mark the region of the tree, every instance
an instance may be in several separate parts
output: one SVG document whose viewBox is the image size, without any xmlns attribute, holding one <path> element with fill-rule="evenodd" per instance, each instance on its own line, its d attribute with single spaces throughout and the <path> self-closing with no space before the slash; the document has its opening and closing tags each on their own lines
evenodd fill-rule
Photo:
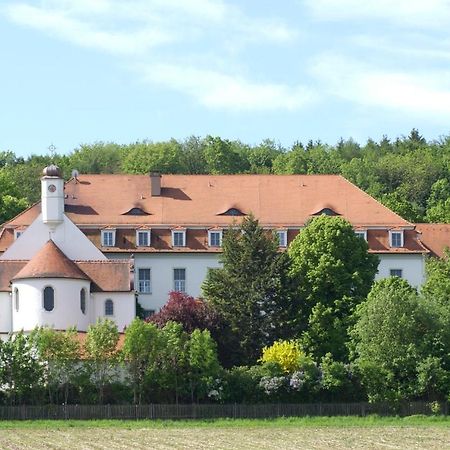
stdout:
<svg viewBox="0 0 450 450">
<path fill-rule="evenodd" d="M 161 329 L 161 345 L 157 360 L 151 370 L 157 371 L 156 379 L 161 386 L 167 388 L 171 389 L 174 394 L 175 403 L 178 404 L 180 395 L 182 392 L 183 384 L 188 367 L 187 344 L 189 335 L 183 330 L 182 325 L 174 322 L 169 322 Z"/>
<path fill-rule="evenodd" d="M 220 370 L 220 366 L 217 355 L 217 348 L 216 344 L 208 330 L 202 330 L 196 329 L 191 334 L 187 346 L 187 352 L 188 372 L 191 395 L 191 401 L 193 402 L 202 396 L 206 396 L 208 386 L 217 376 Z"/>
<path fill-rule="evenodd" d="M 32 401 L 34 392 L 43 385 L 44 379 L 44 367 L 42 362 L 39 358 L 34 349 L 30 339 L 21 331 L 14 335 L 9 335 L 8 340 L 4 341 L 0 340 L 0 389 L 7 398 L 8 402 L 13 405 Z"/>
<path fill-rule="evenodd" d="M 351 323 L 351 316 L 356 306 L 367 296 L 374 278 L 378 264 L 378 258 L 368 253 L 368 247 L 366 241 L 356 236 L 350 223 L 340 217 L 321 216 L 311 220 L 290 245 L 289 252 L 291 259 L 291 274 L 297 286 L 296 297 L 298 312 L 293 318 L 291 326 L 301 334 L 301 343 L 306 352 L 318 359 L 330 352 L 336 360 L 346 359 L 347 355 L 345 344 L 347 337 L 347 330 Z"/>
<path fill-rule="evenodd" d="M 396 277 L 376 281 L 366 301 L 358 307 L 355 316 L 357 320 L 351 333 L 352 339 L 352 356 L 360 374 L 365 388 L 371 401 L 396 401 L 412 399 L 421 393 L 418 383 L 418 375 L 419 367 L 429 356 L 433 356 L 433 341 L 436 334 L 436 322 L 434 318 L 420 300 L 416 291 L 404 280 Z M 423 366 L 420 371 L 423 377 L 429 369 Z"/>
<path fill-rule="evenodd" d="M 215 174 L 230 174 L 242 172 L 245 170 L 245 162 L 242 157 L 233 147 L 233 143 L 227 140 L 224 140 L 219 137 L 206 136 L 205 143 L 204 156 L 207 163 L 208 173 Z"/>
<path fill-rule="evenodd" d="M 127 173 L 138 174 L 145 174 L 151 171 L 158 171 L 162 173 L 181 173 L 181 167 L 180 163 L 181 157 L 181 145 L 173 139 L 168 142 L 159 142 L 155 143 L 146 141 L 134 144 L 128 149 L 127 153 L 122 162 L 122 170 Z"/>
<path fill-rule="evenodd" d="M 104 320 L 98 319 L 94 325 L 90 325 L 88 329 L 85 345 L 85 350 L 93 381 L 98 389 L 99 397 L 99 403 L 103 403 L 105 386 L 110 382 L 113 376 L 113 372 L 117 365 L 117 347 L 119 338 L 119 334 L 116 323 L 108 319 Z"/>
<path fill-rule="evenodd" d="M 180 323 L 186 332 L 191 333 L 196 329 L 204 330 L 205 329 L 211 330 L 219 328 L 219 319 L 216 313 L 207 303 L 200 299 L 196 299 L 185 293 L 174 291 L 169 293 L 169 299 L 159 312 L 149 317 L 147 321 L 155 324 L 162 328 L 170 321 Z"/>
<path fill-rule="evenodd" d="M 149 372 L 149 368 L 155 359 L 160 346 L 159 331 L 155 324 L 145 322 L 136 317 L 126 329 L 124 344 L 122 350 L 122 357 L 129 370 L 133 387 L 133 402 L 136 404 L 141 404 L 142 394 L 146 378 Z"/>
<path fill-rule="evenodd" d="M 203 291 L 208 304 L 217 311 L 221 320 L 229 330 L 229 334 L 218 336 L 217 340 L 229 339 L 224 343 L 228 346 L 229 358 L 224 364 L 244 364 L 256 361 L 263 347 L 284 336 L 285 317 L 290 315 L 288 283 L 289 260 L 286 253 L 279 253 L 276 239 L 264 231 L 253 216 L 247 216 L 238 229 L 228 228 L 223 239 L 223 252 L 221 256 L 222 268 L 209 270 L 203 286 Z"/>
<path fill-rule="evenodd" d="M 77 339 L 77 332 L 75 328 L 71 328 L 63 332 L 48 328 L 37 328 L 31 333 L 30 338 L 33 344 L 38 350 L 41 360 L 45 361 L 47 385 L 50 403 L 54 403 L 58 401 L 57 394 L 59 390 L 63 390 L 63 402 L 67 405 L 69 393 L 69 386 L 74 384 L 80 369 L 79 361 L 80 359 L 80 345 Z"/>
</svg>

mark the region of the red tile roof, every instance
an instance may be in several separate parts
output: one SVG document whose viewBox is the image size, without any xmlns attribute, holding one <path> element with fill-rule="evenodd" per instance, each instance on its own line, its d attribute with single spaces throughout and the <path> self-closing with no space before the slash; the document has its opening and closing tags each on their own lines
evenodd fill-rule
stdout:
<svg viewBox="0 0 450 450">
<path fill-rule="evenodd" d="M 422 243 L 431 251 L 433 255 L 440 257 L 444 256 L 444 248 L 450 248 L 450 224 L 440 224 L 420 223 L 415 225 L 417 230 L 421 234 L 420 238 Z"/>
<path fill-rule="evenodd" d="M 150 177 L 146 175 L 104 175 L 79 175 L 78 180 L 72 179 L 65 184 L 66 201 L 65 213 L 77 225 L 131 225 L 208 226 L 228 225 L 236 220 L 235 216 L 219 215 L 231 208 L 236 208 L 247 214 L 251 212 L 266 226 L 302 226 L 323 205 L 341 214 L 355 226 L 407 226 L 412 225 L 381 204 L 341 176 L 335 175 L 163 175 L 161 179 L 162 186 L 161 195 L 156 197 L 150 196 Z M 30 224 L 39 213 L 40 205 L 36 204 L 6 224 L 10 227 Z M 141 208 L 150 215 L 123 215 L 123 211 L 128 211 L 132 208 Z"/>
<path fill-rule="evenodd" d="M 11 291 L 10 281 L 14 280 L 32 278 L 56 278 L 85 279 L 92 283 L 91 292 L 130 292 L 133 288 L 132 260 L 72 261 L 59 249 L 53 241 L 48 241 L 30 261 L 0 260 L 0 291 Z"/>
<path fill-rule="evenodd" d="M 13 280 L 32 278 L 59 278 L 82 279 L 88 280 L 88 276 L 72 261 L 60 250 L 52 240 L 49 240 L 17 274 L 13 278 Z"/>
</svg>

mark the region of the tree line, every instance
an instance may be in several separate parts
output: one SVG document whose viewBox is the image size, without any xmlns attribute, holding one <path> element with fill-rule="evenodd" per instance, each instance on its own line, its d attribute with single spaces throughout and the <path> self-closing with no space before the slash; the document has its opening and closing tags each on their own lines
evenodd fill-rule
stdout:
<svg viewBox="0 0 450 450">
<path fill-rule="evenodd" d="M 119 173 L 144 174 L 153 171 L 174 174 L 235 174 L 240 173 L 263 174 L 340 174 L 408 220 L 414 222 L 450 222 L 450 135 L 428 143 L 414 128 L 410 134 L 392 141 L 385 137 L 378 141 L 370 139 L 362 146 L 351 139 L 341 140 L 335 145 L 324 144 L 320 141 L 296 142 L 288 149 L 271 140 L 265 140 L 256 145 L 249 145 L 236 140 L 229 140 L 214 136 L 198 137 L 192 136 L 182 141 L 173 139 L 163 142 L 141 141 L 125 145 L 101 142 L 81 145 L 66 155 L 33 155 L 26 158 L 18 157 L 11 151 L 0 152 L 0 222 L 8 220 L 27 206 L 39 199 L 39 179 L 42 168 L 52 161 L 60 166 L 68 179 L 75 168 L 81 173 Z"/>
<path fill-rule="evenodd" d="M 355 235 L 351 224 L 341 217 L 320 216 L 312 219 L 284 252 L 278 252 L 277 237 L 267 230 L 263 230 L 256 219 L 251 216 L 245 218 L 239 228 L 231 228 L 223 234 L 222 267 L 209 270 L 203 288 L 204 299 L 196 299 L 174 291 L 165 306 L 156 314 L 145 320 L 137 318 L 126 328 L 122 348 L 118 352 L 119 332 L 112 321 L 100 321 L 89 328 L 85 342 L 81 345 L 75 329 L 63 333 L 48 329 L 37 329 L 29 336 L 19 333 L 0 344 L 0 397 L 5 403 L 80 402 L 142 403 L 159 402 L 245 402 L 386 401 L 395 402 L 423 399 L 433 401 L 450 400 L 450 257 L 428 260 L 427 265 L 427 281 L 419 291 L 400 278 L 392 277 L 374 282 L 378 264 L 378 257 L 368 253 L 367 241 Z"/>
</svg>

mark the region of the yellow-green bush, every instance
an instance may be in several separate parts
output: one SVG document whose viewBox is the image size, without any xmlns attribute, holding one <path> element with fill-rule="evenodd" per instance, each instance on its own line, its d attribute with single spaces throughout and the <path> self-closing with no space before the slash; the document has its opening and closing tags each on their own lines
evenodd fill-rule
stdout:
<svg viewBox="0 0 450 450">
<path fill-rule="evenodd" d="M 300 359 L 304 354 L 301 349 L 299 343 L 296 341 L 279 340 L 279 341 L 274 342 L 272 346 L 263 348 L 262 352 L 262 356 L 259 361 L 263 363 L 274 362 L 280 366 L 285 373 L 292 373 L 300 368 Z"/>
</svg>

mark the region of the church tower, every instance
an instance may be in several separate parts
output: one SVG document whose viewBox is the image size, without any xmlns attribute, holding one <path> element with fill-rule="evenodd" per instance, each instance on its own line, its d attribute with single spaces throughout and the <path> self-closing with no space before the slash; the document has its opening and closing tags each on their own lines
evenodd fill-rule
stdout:
<svg viewBox="0 0 450 450">
<path fill-rule="evenodd" d="M 60 168 L 53 164 L 51 164 L 43 170 L 43 176 L 41 179 L 41 198 L 42 218 L 43 222 L 49 226 L 51 230 L 55 230 L 57 226 L 63 222 L 64 210 L 64 182 Z"/>
</svg>

